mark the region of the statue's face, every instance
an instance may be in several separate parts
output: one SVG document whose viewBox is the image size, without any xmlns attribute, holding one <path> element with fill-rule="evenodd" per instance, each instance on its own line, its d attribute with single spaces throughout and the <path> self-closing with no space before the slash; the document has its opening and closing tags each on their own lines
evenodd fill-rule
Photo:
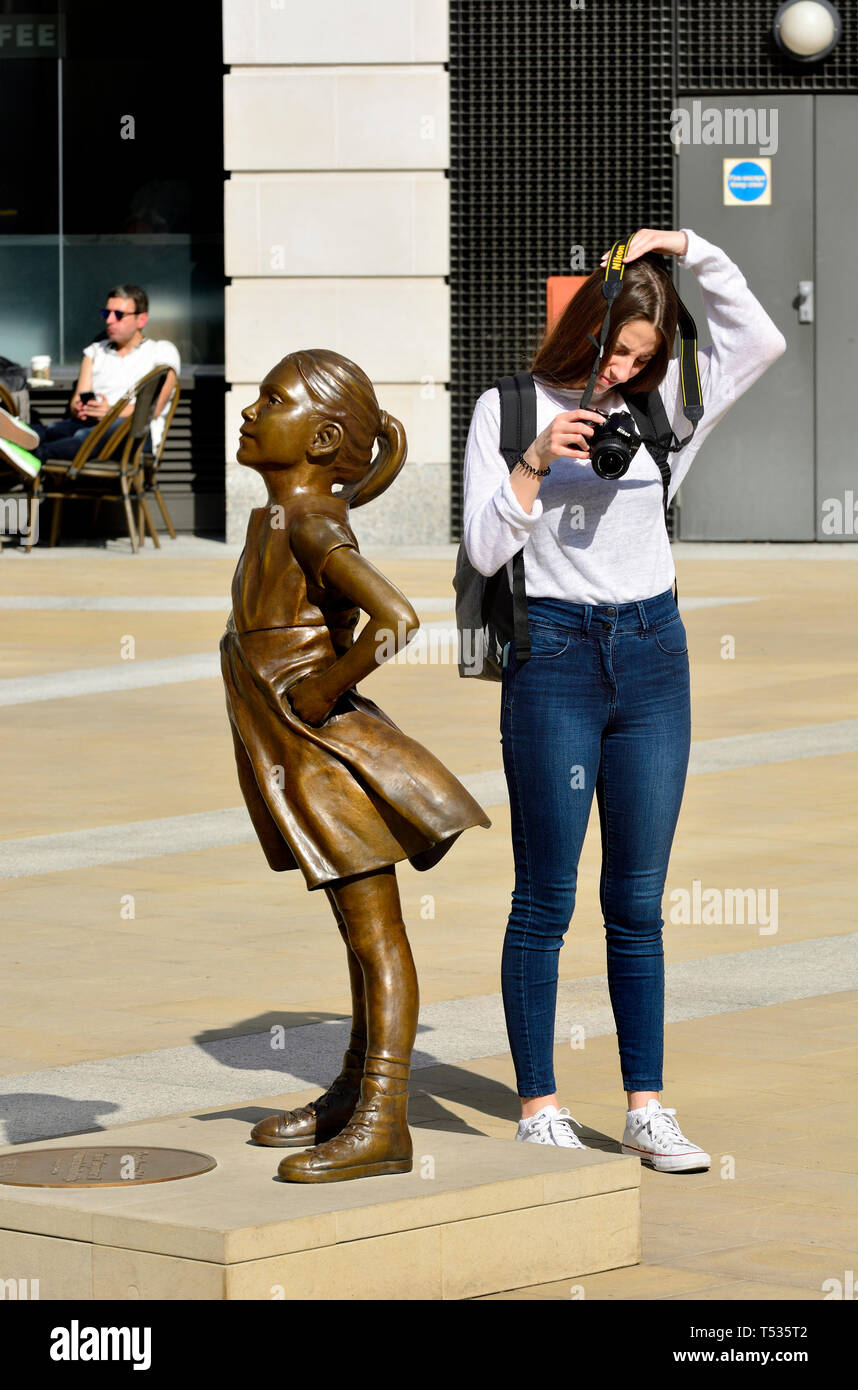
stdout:
<svg viewBox="0 0 858 1390">
<path fill-rule="evenodd" d="M 241 428 L 237 461 L 251 467 L 267 464 L 285 467 L 305 461 L 308 449 L 319 427 L 313 406 L 300 375 L 285 359 L 267 374 L 261 385 L 258 400 L 241 411 L 244 423 Z"/>
</svg>

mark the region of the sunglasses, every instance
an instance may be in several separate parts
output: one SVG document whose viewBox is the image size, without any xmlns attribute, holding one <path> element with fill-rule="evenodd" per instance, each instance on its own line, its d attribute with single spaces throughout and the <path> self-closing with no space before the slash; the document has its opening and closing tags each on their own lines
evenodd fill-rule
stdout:
<svg viewBox="0 0 858 1390">
<path fill-rule="evenodd" d="M 112 313 L 117 321 L 121 321 L 126 316 L 136 316 L 137 311 L 117 311 L 103 308 L 99 311 L 102 318 L 106 321 Z"/>
</svg>

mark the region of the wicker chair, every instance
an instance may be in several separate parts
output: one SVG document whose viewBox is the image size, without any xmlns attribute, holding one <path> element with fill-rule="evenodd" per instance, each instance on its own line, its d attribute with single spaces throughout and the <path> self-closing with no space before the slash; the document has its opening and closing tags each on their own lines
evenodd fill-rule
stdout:
<svg viewBox="0 0 858 1390">
<path fill-rule="evenodd" d="M 163 418 L 164 422 L 163 431 L 159 445 L 153 452 L 143 451 L 140 457 L 140 466 L 135 484 L 138 494 L 138 512 L 137 523 L 141 546 L 145 541 L 146 529 L 147 525 L 156 548 L 160 548 L 160 542 L 144 500 L 145 495 L 148 491 L 154 495 L 170 537 L 175 541 L 176 533 L 158 483 L 158 472 L 162 459 L 165 444 L 180 396 L 180 389 L 177 382 Z"/>
<path fill-rule="evenodd" d="M 138 503 L 138 513 L 152 532 L 153 528 L 143 491 L 141 457 L 159 394 L 171 369 L 168 365 L 158 365 L 149 372 L 115 404 L 92 430 L 73 460 L 45 460 L 40 475 L 41 485 L 38 491 L 39 498 L 52 498 L 55 502 L 49 544 L 54 547 L 58 535 L 63 502 L 68 498 L 91 498 L 98 504 L 105 500 L 122 502 L 133 554 L 138 552 L 139 542 L 132 509 L 133 497 Z M 136 398 L 132 415 L 120 421 L 120 414 L 132 397 Z M 106 438 L 109 430 L 118 420 L 120 428 Z"/>
<path fill-rule="evenodd" d="M 36 518 L 37 506 L 34 495 L 38 480 L 28 476 L 22 471 L 10 465 L 5 458 L 0 457 L 0 497 L 28 495 L 29 537 L 33 536 L 33 525 Z M 4 384 L 0 382 L 0 406 L 15 418 L 19 415 L 19 408 L 14 396 Z M 3 543 L 2 531 L 0 531 L 0 550 Z M 31 547 L 31 540 L 25 547 L 28 551 Z"/>
</svg>

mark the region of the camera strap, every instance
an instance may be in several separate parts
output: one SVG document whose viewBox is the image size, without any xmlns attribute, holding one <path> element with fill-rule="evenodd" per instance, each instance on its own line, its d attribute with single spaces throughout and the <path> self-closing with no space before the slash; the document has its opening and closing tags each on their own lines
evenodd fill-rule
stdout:
<svg viewBox="0 0 858 1390">
<path fill-rule="evenodd" d="M 690 442 L 704 413 L 697 355 L 697 333 L 695 321 L 674 288 L 678 307 L 678 328 L 680 335 L 680 383 L 683 402 L 683 413 L 692 426 L 691 431 L 684 440 L 678 440 L 662 408 L 663 421 L 656 422 L 659 430 L 665 429 L 666 449 L 670 452 L 676 452 Z M 598 341 L 592 333 L 586 335 L 597 351 L 590 377 L 579 407 L 588 408 L 604 353 L 605 345 L 608 337 L 612 303 L 622 291 L 625 253 L 632 237 L 614 243 L 609 254 L 601 287 L 607 306 Z M 647 259 L 670 275 L 670 268 L 661 253 L 649 252 L 641 259 Z"/>
<path fill-rule="evenodd" d="M 697 354 L 697 333 L 695 321 L 674 288 L 678 307 L 678 327 L 680 335 L 680 383 L 683 402 L 683 413 L 692 426 L 691 431 L 685 439 L 668 446 L 673 451 L 677 451 L 689 443 L 704 412 Z M 667 428 L 672 440 L 676 441 L 676 436 L 668 423 Z"/>
<path fill-rule="evenodd" d="M 664 405 L 657 387 L 648 393 L 634 393 L 621 389 L 620 393 L 632 416 L 643 441 L 660 472 L 663 490 L 663 515 L 668 538 L 670 534 L 668 519 L 669 502 L 668 497 L 671 473 L 667 440 L 672 434 Z M 678 607 L 678 585 L 674 580 L 674 597 Z"/>
<path fill-rule="evenodd" d="M 607 261 L 601 287 L 603 296 L 608 301 L 598 341 L 591 332 L 587 336 L 597 350 L 590 377 L 580 402 L 580 409 L 588 409 L 593 389 L 594 389 L 609 332 L 611 308 L 613 302 L 621 292 L 625 265 L 624 256 L 631 240 L 631 236 L 623 241 L 616 241 L 611 248 Z"/>
<path fill-rule="evenodd" d="M 535 386 L 530 372 L 520 372 L 512 376 L 504 376 L 496 383 L 499 391 L 501 421 L 500 450 L 511 473 L 519 456 L 537 435 L 537 414 Z M 512 557 L 512 615 L 517 658 L 522 663 L 530 657 L 530 644 L 523 549 Z M 487 586 L 487 596 L 492 591 L 491 579 Z"/>
<path fill-rule="evenodd" d="M 620 393 L 632 416 L 643 441 L 659 469 L 662 478 L 664 515 L 667 522 L 669 485 L 671 478 L 671 471 L 668 459 L 669 449 L 667 442 L 671 432 L 663 402 L 657 388 L 648 393 L 634 393 L 621 389 Z"/>
</svg>

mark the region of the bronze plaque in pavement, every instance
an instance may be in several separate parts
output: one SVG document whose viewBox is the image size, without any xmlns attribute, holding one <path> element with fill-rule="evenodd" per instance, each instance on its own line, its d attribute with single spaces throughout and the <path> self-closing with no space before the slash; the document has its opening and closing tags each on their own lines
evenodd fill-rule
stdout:
<svg viewBox="0 0 858 1390">
<path fill-rule="evenodd" d="M 0 1155 L 0 1184 L 63 1188 L 128 1186 L 169 1181 L 201 1174 L 216 1167 L 216 1160 L 208 1154 L 172 1148 L 142 1148 L 118 1145 L 92 1146 L 36 1149 Z"/>
</svg>

